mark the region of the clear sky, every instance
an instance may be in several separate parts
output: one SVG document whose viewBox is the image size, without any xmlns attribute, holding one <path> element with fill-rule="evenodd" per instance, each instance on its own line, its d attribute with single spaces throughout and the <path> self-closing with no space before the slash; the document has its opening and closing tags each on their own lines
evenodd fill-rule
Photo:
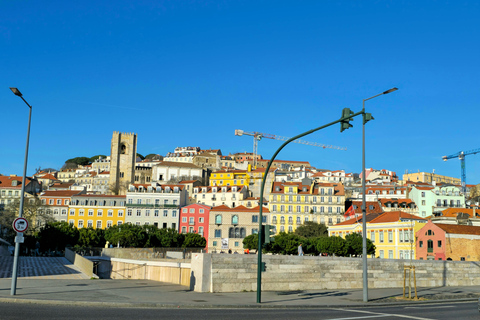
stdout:
<svg viewBox="0 0 480 320">
<path fill-rule="evenodd" d="M 460 162 L 457 158 L 444 163 L 440 157 L 480 147 L 478 136 L 480 53 L 480 1 L 194 1 L 0 1 L 0 104 L 3 128 L 0 149 L 0 173 L 22 175 L 29 107 L 8 89 L 17 86 L 33 107 L 28 172 L 33 175 L 35 168 L 60 168 L 68 158 L 110 153 L 110 143 L 113 131 L 138 133 L 138 152 L 144 155 L 151 153 L 166 154 L 178 146 L 196 146 L 221 150 L 224 155 L 237 152 L 252 152 L 254 138 L 234 136 L 235 129 L 261 132 L 290 137 L 339 119 L 343 108 L 348 107 L 357 113 L 362 107 L 362 100 L 394 87 L 400 88 L 396 92 L 367 101 L 366 108 L 376 118 L 366 126 L 366 167 L 396 171 L 401 176 L 406 170 L 434 172 L 460 178 Z M 353 123 L 354 127 L 340 134 L 339 124 L 308 136 L 304 140 L 345 147 L 346 152 L 291 143 L 279 154 L 278 159 L 308 161 L 317 168 L 361 172 L 361 121 L 358 117 Z M 467 156 L 467 184 L 480 183 L 480 154 Z M 268 160 L 280 145 L 280 141 L 265 139 L 259 142 L 259 153 Z"/>
</svg>

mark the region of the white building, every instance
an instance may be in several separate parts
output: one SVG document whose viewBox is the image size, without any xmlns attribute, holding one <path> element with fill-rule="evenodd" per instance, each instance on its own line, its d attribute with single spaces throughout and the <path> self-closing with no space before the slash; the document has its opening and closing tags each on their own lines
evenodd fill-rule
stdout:
<svg viewBox="0 0 480 320">
<path fill-rule="evenodd" d="M 182 163 L 163 161 L 153 167 L 152 168 L 152 182 L 156 182 L 162 184 L 172 180 L 182 178 L 183 180 L 188 179 L 199 179 L 203 178 L 204 174 L 204 170 L 201 168 L 190 163 Z"/>
<path fill-rule="evenodd" d="M 133 184 L 129 185 L 126 196 L 126 210 L 125 223 L 129 223 L 137 225 L 154 225 L 160 228 L 172 228 L 178 231 L 180 213 L 180 208 L 186 205 L 187 201 L 187 193 L 183 185 L 162 185 L 154 183 L 152 184 Z"/>
<path fill-rule="evenodd" d="M 193 192 L 192 196 L 195 202 L 205 205 L 213 207 L 223 205 L 233 208 L 239 205 L 239 202 L 247 198 L 249 194 L 247 186 L 238 185 L 240 186 L 200 186 L 193 188 Z"/>
</svg>

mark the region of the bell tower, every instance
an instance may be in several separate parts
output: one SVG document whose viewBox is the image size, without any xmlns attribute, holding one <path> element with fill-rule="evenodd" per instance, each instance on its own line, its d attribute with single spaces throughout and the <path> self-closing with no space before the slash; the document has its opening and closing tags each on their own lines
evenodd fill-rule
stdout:
<svg viewBox="0 0 480 320">
<path fill-rule="evenodd" d="M 136 159 L 137 143 L 137 136 L 133 133 L 122 133 L 114 131 L 111 143 L 110 172 L 109 185 L 110 194 L 116 194 L 121 195 L 126 194 L 126 190 L 129 184 L 133 183 Z"/>
</svg>

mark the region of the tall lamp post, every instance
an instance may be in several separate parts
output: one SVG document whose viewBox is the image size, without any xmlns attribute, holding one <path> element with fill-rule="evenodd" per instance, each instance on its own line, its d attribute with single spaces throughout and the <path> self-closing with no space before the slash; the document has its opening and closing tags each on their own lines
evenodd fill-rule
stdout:
<svg viewBox="0 0 480 320">
<path fill-rule="evenodd" d="M 27 135 L 25 156 L 23 174 L 22 180 L 21 195 L 19 209 L 19 218 L 22 218 L 23 214 L 24 202 L 24 198 L 26 178 L 27 165 L 29 144 L 30 128 L 31 121 L 32 107 L 28 103 L 23 97 L 20 91 L 16 88 L 10 87 L 11 91 L 18 96 L 26 103 L 29 108 L 29 115 Z M 14 258 L 12 278 L 11 289 L 11 295 L 16 295 L 16 289 L 18 266 L 18 262 L 20 246 L 19 238 L 22 234 L 17 233 L 17 236 L 15 240 L 15 245 Z"/>
<path fill-rule="evenodd" d="M 374 118 L 369 113 L 365 113 L 365 101 L 375 98 L 381 95 L 388 94 L 399 89 L 395 87 L 376 95 L 369 98 L 363 100 L 363 106 L 362 110 L 363 114 L 362 137 L 362 191 L 363 195 L 362 204 L 362 232 L 363 240 L 362 244 L 363 248 L 362 256 L 363 268 L 363 301 L 368 303 L 368 290 L 367 257 L 367 243 L 366 239 L 367 235 L 366 220 L 366 180 L 365 157 L 365 123 Z"/>
</svg>

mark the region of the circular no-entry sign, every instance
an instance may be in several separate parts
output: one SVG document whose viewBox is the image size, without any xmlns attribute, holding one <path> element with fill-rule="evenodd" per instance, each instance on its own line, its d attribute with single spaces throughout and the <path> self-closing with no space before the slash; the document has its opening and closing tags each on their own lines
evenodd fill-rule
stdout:
<svg viewBox="0 0 480 320">
<path fill-rule="evenodd" d="M 16 232 L 22 233 L 26 231 L 28 227 L 28 221 L 24 218 L 16 218 L 13 223 L 13 227 Z"/>
</svg>

